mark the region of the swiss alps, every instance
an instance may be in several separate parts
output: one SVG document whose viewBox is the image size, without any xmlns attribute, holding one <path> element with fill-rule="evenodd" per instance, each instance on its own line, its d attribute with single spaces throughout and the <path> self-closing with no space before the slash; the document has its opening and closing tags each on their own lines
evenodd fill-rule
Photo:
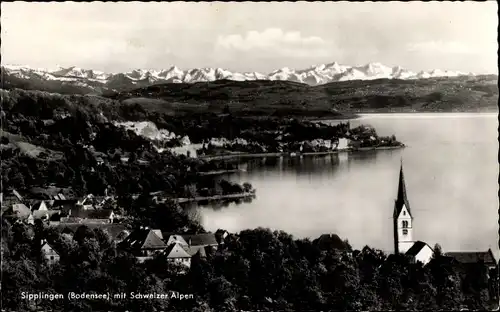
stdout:
<svg viewBox="0 0 500 312">
<path fill-rule="evenodd" d="M 386 79 L 421 79 L 439 77 L 471 76 L 475 74 L 452 71 L 434 70 L 427 72 L 414 72 L 398 66 L 394 67 L 389 67 L 379 63 L 372 63 L 362 66 L 347 66 L 335 62 L 328 64 L 322 64 L 298 70 L 285 67 L 266 74 L 255 72 L 234 72 L 219 68 L 197 68 L 186 70 L 173 66 L 167 69 L 136 69 L 131 71 L 119 73 L 107 73 L 97 70 L 75 67 L 48 69 L 33 68 L 28 66 L 20 66 L 6 65 L 2 66 L 2 71 L 8 77 L 26 80 L 58 81 L 65 84 L 95 89 L 103 88 L 115 90 L 126 88 L 142 87 L 160 83 L 187 83 L 206 82 L 226 79 L 238 81 L 257 80 L 277 80 L 298 82 L 310 85 L 318 85 L 340 81 Z"/>
</svg>

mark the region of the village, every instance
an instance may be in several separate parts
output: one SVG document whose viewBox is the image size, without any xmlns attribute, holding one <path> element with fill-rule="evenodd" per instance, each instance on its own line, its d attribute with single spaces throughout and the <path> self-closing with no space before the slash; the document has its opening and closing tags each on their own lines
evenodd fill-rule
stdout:
<svg viewBox="0 0 500 312">
<path fill-rule="evenodd" d="M 80 226 L 85 226 L 91 229 L 99 228 L 107 233 L 118 248 L 129 252 L 135 256 L 140 263 L 148 259 L 152 259 L 156 254 L 163 253 L 168 260 L 185 268 L 190 268 L 191 258 L 196 255 L 205 258 L 207 252 L 214 251 L 224 242 L 224 238 L 229 234 L 221 229 L 215 233 L 189 234 L 167 232 L 142 226 L 133 230 L 125 221 L 127 218 L 116 213 L 110 207 L 115 198 L 111 196 L 94 196 L 90 194 L 80 199 L 68 199 L 62 194 L 58 194 L 49 200 L 41 200 L 25 199 L 17 190 L 13 190 L 9 196 L 2 196 L 2 218 L 9 220 L 11 224 L 22 223 L 33 226 L 37 222 L 45 226 L 57 229 L 66 239 L 71 240 Z M 44 256 L 49 265 L 59 262 L 60 257 L 58 251 L 50 241 L 43 240 L 40 245 Z"/>
</svg>

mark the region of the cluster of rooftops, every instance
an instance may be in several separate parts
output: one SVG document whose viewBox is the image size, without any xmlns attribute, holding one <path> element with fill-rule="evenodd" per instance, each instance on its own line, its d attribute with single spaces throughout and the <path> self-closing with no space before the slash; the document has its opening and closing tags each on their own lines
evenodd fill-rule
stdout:
<svg viewBox="0 0 500 312">
<path fill-rule="evenodd" d="M 224 243 L 224 238 L 229 234 L 221 229 L 215 233 L 187 234 L 181 234 L 163 231 L 146 227 L 143 227 L 135 230 L 117 245 L 121 248 L 129 251 L 137 257 L 141 261 L 151 258 L 156 254 L 161 253 L 165 255 L 167 259 L 178 260 L 188 262 L 190 258 L 196 255 L 204 258 L 208 252 L 217 250 L 219 246 Z"/>
<path fill-rule="evenodd" d="M 15 222 L 22 222 L 30 224 L 34 224 L 34 220 L 41 220 L 48 224 L 55 225 L 62 223 L 113 223 L 116 216 L 112 209 L 104 209 L 105 204 L 114 200 L 109 196 L 98 197 L 90 194 L 80 199 L 67 199 L 61 192 L 50 199 L 29 199 L 22 197 L 16 190 L 12 190 L 12 195 L 4 200 L 3 193 L 1 200 L 2 209 L 1 211 L 2 217 L 15 219 Z"/>
</svg>

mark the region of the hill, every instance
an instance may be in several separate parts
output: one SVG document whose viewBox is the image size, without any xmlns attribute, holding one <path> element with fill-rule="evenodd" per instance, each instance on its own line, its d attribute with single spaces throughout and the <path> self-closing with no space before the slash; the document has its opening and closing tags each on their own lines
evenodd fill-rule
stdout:
<svg viewBox="0 0 500 312">
<path fill-rule="evenodd" d="M 152 107 L 153 103 L 144 99 L 151 99 L 162 105 L 175 105 L 179 109 L 183 109 L 182 105 L 191 105 L 190 109 L 197 107 L 201 110 L 214 112 L 221 111 L 226 105 L 234 115 L 291 115 L 309 117 L 325 117 L 368 112 L 463 112 L 496 111 L 498 100 L 497 76 L 485 76 L 444 78 L 434 78 L 414 80 L 381 79 L 377 80 L 336 82 L 318 86 L 309 86 L 304 84 L 286 81 L 269 81 L 263 80 L 239 82 L 227 80 L 190 84 L 181 84 L 177 83 L 161 84 L 113 94 L 110 98 Z"/>
</svg>

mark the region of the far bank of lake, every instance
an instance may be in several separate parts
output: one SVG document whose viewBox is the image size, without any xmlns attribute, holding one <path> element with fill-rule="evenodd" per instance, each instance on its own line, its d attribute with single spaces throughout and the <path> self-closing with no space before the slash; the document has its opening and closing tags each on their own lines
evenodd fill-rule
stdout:
<svg viewBox="0 0 500 312">
<path fill-rule="evenodd" d="M 218 160 L 236 158 L 245 158 L 268 157 L 293 157 L 314 156 L 318 156 L 335 155 L 341 153 L 348 153 L 379 150 L 392 150 L 404 148 L 404 146 L 385 146 L 383 147 L 367 147 L 359 148 L 355 150 L 351 149 L 333 150 L 334 151 L 316 152 L 292 153 L 237 153 L 221 155 L 205 156 L 200 156 L 199 159 L 210 160 Z"/>
</svg>

